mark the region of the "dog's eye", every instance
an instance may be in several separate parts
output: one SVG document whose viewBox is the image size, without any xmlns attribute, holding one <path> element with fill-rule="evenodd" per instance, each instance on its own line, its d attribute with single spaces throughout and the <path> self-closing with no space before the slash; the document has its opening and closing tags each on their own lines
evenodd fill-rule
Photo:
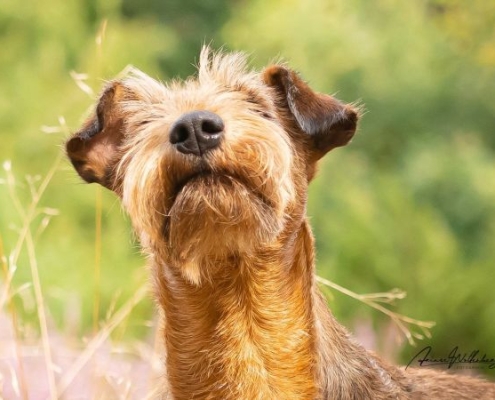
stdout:
<svg viewBox="0 0 495 400">
<path fill-rule="evenodd" d="M 258 107 L 254 109 L 254 111 L 264 118 L 270 120 L 274 120 L 275 118 L 271 112 L 264 110 L 259 107 Z"/>
<path fill-rule="evenodd" d="M 252 95 L 249 95 L 246 99 L 248 103 L 253 104 L 252 110 L 261 115 L 261 116 L 266 119 L 273 120 L 275 119 L 272 113 L 266 110 L 268 108 L 264 100 L 261 99 Z"/>
<path fill-rule="evenodd" d="M 259 112 L 262 117 L 270 120 L 274 120 L 275 119 L 273 115 L 270 113 L 265 111 L 261 111 Z"/>
</svg>

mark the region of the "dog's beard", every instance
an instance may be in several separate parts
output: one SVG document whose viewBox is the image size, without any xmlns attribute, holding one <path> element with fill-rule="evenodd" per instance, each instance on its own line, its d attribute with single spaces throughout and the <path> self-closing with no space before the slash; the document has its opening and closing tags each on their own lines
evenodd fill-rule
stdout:
<svg viewBox="0 0 495 400">
<path fill-rule="evenodd" d="M 166 217 L 165 232 L 170 252 L 181 260 L 185 261 L 190 258 L 222 258 L 234 254 L 252 251 L 254 246 L 272 242 L 280 232 L 283 226 L 283 220 L 277 216 L 274 199 L 265 196 L 262 192 L 255 191 L 236 179 L 228 176 L 217 176 L 212 174 L 193 178 L 183 186 L 177 195 Z"/>
</svg>

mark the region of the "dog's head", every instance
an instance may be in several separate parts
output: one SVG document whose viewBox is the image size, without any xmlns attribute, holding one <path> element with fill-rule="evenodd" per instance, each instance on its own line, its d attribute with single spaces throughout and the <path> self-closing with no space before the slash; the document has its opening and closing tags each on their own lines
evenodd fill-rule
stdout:
<svg viewBox="0 0 495 400">
<path fill-rule="evenodd" d="M 313 177 L 317 160 L 333 148 L 347 144 L 355 132 L 358 114 L 356 109 L 327 95 L 315 93 L 295 72 L 281 65 L 274 65 L 259 73 L 247 71 L 244 56 L 238 54 L 210 55 L 205 48 L 202 55 L 197 79 L 164 85 L 136 70 L 125 79 L 109 82 L 98 101 L 95 113 L 66 143 L 67 154 L 78 173 L 86 182 L 96 182 L 116 192 L 121 198 L 145 247 L 151 247 L 169 262 L 194 265 L 200 264 L 202 259 L 215 259 L 253 251 L 262 246 L 273 245 L 288 234 L 304 217 L 307 185 Z"/>
</svg>

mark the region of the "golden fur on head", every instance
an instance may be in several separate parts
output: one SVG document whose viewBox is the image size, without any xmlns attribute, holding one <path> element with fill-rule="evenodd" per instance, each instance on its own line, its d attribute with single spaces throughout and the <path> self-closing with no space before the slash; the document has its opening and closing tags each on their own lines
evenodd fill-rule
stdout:
<svg viewBox="0 0 495 400">
<path fill-rule="evenodd" d="M 330 314 L 314 280 L 314 243 L 305 215 L 307 188 L 315 173 L 317 161 L 333 148 L 347 144 L 355 132 L 359 112 L 355 107 L 341 103 L 333 97 L 315 92 L 293 71 L 282 65 L 270 66 L 260 73 L 248 70 L 243 54 L 215 54 L 203 49 L 197 78 L 165 85 L 136 70 L 124 79 L 110 82 L 100 96 L 94 114 L 66 144 L 68 156 L 81 177 L 88 182 L 97 182 L 114 191 L 120 196 L 151 263 L 157 299 L 165 318 L 164 339 L 167 351 L 167 378 L 174 399 L 398 399 L 429 398 L 431 392 L 439 399 L 495 397 L 493 385 L 465 378 L 460 379 L 413 370 L 408 374 L 385 363 L 356 344 Z M 208 138 L 202 125 L 194 125 L 191 115 L 209 115 Z M 197 151 L 185 146 L 189 139 L 196 140 Z M 200 151 L 200 140 L 209 141 L 207 151 Z M 186 130 L 186 136 L 176 130 L 179 125 Z"/>
<path fill-rule="evenodd" d="M 259 99 L 250 99 L 250 93 L 259 93 L 262 85 L 257 75 L 245 72 L 244 58 L 239 55 L 209 58 L 206 50 L 202 53 L 198 81 L 190 80 L 183 85 L 173 84 L 169 88 L 137 72 L 118 84 L 130 91 L 139 93 L 139 98 L 121 103 L 121 111 L 126 117 L 126 132 L 133 132 L 125 137 L 122 147 L 122 157 L 118 164 L 115 178 L 119 183 L 124 206 L 131 215 L 139 215 L 139 219 L 133 219 L 145 245 L 166 249 L 166 261 L 173 265 L 181 265 L 185 274 L 192 282 L 199 283 L 202 271 L 207 274 L 208 269 L 198 269 L 210 257 L 221 258 L 237 252 L 249 253 L 254 243 L 269 243 L 279 234 L 283 226 L 285 212 L 295 195 L 291 173 L 293 166 L 293 152 L 290 141 L 282 127 L 270 119 L 260 117 L 259 112 L 274 113 L 274 106 L 267 94 L 259 94 Z M 209 153 L 201 159 L 185 156 L 174 149 L 166 134 L 170 127 L 181 115 L 194 110 L 206 110 L 222 116 L 225 126 L 225 135 L 221 151 Z"/>
</svg>

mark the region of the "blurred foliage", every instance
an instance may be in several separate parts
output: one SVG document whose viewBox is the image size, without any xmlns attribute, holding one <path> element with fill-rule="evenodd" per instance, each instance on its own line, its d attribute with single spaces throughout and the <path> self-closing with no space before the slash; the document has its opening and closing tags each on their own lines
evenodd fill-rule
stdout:
<svg viewBox="0 0 495 400">
<path fill-rule="evenodd" d="M 253 53 L 253 64 L 260 67 L 282 56 L 321 92 L 335 93 L 345 101 L 361 100 L 367 108 L 357 136 L 349 147 L 332 152 L 322 163 L 320 174 L 311 187 L 309 210 L 317 241 L 319 273 L 357 292 L 376 292 L 398 287 L 408 291 L 408 297 L 399 304 L 398 311 L 416 318 L 438 321 L 430 341 L 439 355 L 457 345 L 468 351 L 476 349 L 495 355 L 495 299 L 492 288 L 495 277 L 495 101 L 495 3 L 483 0 L 418 0 L 409 2 L 352 0 L 194 1 L 70 0 L 20 3 L 10 0 L 0 2 L 0 130 L 2 134 L 0 160 L 11 159 L 17 176 L 45 174 L 63 141 L 64 134 L 42 134 L 40 125 L 58 126 L 58 116 L 64 116 L 70 130 L 77 127 L 94 98 L 79 90 L 68 72 L 88 73 L 88 84 L 97 93 L 102 84 L 130 63 L 163 80 L 192 73 L 198 50 L 204 42 Z M 94 282 L 94 210 L 96 187 L 81 185 L 66 163 L 49 187 L 43 203 L 60 211 L 37 244 L 41 278 L 48 297 L 48 306 L 57 321 L 63 326 L 67 295 L 81 296 L 83 330 L 90 326 Z M 147 274 L 116 199 L 107 192 L 103 195 L 102 316 L 118 291 L 124 299 Z M 0 233 L 7 250 L 15 244 L 17 219 L 4 189 L 0 186 Z M 355 318 L 372 311 L 339 294 L 330 303 L 338 318 L 351 326 Z M 30 277 L 21 259 L 16 277 L 18 285 Z M 101 49 L 94 43 L 105 19 L 108 23 Z M 373 312 L 377 332 L 388 322 Z M 29 190 L 20 177 L 19 188 L 28 198 Z M 405 348 L 403 362 L 415 350 Z"/>
<path fill-rule="evenodd" d="M 181 0 L 169 0 L 165 1 L 147 0 L 137 2 L 133 0 L 123 0 L 122 5 L 123 14 L 128 20 L 141 19 L 145 18 L 153 21 L 158 24 L 167 26 L 170 30 L 172 39 L 166 46 L 172 50 L 158 56 L 157 60 L 163 73 L 169 76 L 177 76 L 184 78 L 194 73 L 200 50 L 202 45 L 218 42 L 219 38 L 219 28 L 228 20 L 232 7 L 237 2 L 224 0 L 190 0 L 186 2 Z"/>
<path fill-rule="evenodd" d="M 413 1 L 398 5 L 396 1 L 384 0 L 370 2 L 359 0 L 344 0 L 272 1 L 269 5 L 260 0 L 253 2 L 236 14 L 237 19 L 230 20 L 223 31 L 234 47 L 247 48 L 259 57 L 271 57 L 280 54 L 305 75 L 318 88 L 335 91 L 346 100 L 362 99 L 369 113 L 363 124 L 366 134 L 361 135 L 355 143 L 378 163 L 391 167 L 412 143 L 440 136 L 449 141 L 457 132 L 474 131 L 481 135 L 488 145 L 495 149 L 495 137 L 492 133 L 495 105 L 492 100 L 495 87 L 495 59 L 490 59 L 489 54 L 495 50 L 495 35 L 492 24 L 495 13 L 495 3 L 476 1 L 466 7 L 460 2 L 429 2 Z M 476 36 L 485 44 L 476 46 L 472 42 Z"/>
</svg>

